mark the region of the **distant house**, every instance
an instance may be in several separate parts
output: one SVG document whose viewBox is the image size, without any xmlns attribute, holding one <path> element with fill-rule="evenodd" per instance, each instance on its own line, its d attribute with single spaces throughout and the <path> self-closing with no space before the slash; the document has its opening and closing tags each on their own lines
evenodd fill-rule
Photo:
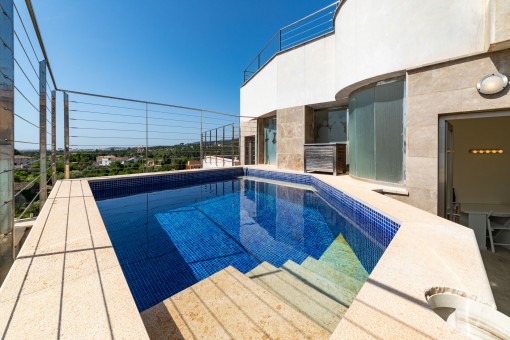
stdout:
<svg viewBox="0 0 510 340">
<path fill-rule="evenodd" d="M 139 162 L 139 159 L 134 157 L 130 158 L 129 158 L 125 160 L 121 161 L 121 165 L 122 163 L 123 165 L 127 163 L 135 163 Z"/>
<path fill-rule="evenodd" d="M 97 165 L 102 166 L 109 166 L 114 162 L 120 162 L 123 164 L 125 164 L 123 163 L 129 159 L 126 157 L 118 157 L 111 155 L 106 155 L 104 156 L 98 156 L 96 157 L 96 161 Z"/>
<path fill-rule="evenodd" d="M 37 160 L 33 157 L 19 155 L 15 155 L 14 160 L 14 168 L 17 169 L 21 169 L 25 168 L 29 166 Z"/>
<path fill-rule="evenodd" d="M 201 168 L 201 162 L 199 161 L 188 161 L 186 165 L 186 169 L 188 170 L 193 169 L 197 169 Z"/>
<path fill-rule="evenodd" d="M 148 160 L 147 159 L 146 166 L 151 167 L 156 167 L 161 166 L 162 161 L 160 160 Z"/>
</svg>

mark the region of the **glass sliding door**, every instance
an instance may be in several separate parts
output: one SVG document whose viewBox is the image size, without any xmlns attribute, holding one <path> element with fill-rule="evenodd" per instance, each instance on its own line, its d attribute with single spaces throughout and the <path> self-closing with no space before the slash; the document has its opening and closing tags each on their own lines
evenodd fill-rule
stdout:
<svg viewBox="0 0 510 340">
<path fill-rule="evenodd" d="M 403 123 L 403 105 L 404 81 L 397 81 L 375 87 L 375 97 L 374 106 L 375 120 L 375 137 L 376 153 L 375 157 L 376 169 L 376 180 L 387 182 L 398 182 L 402 180 L 403 176 L 403 136 L 404 130 Z"/>
<path fill-rule="evenodd" d="M 276 165 L 276 148 L 277 138 L 276 117 L 271 117 L 264 120 L 264 163 L 269 164 Z"/>
<path fill-rule="evenodd" d="M 404 98 L 404 81 L 394 81 L 386 83 L 381 83 L 354 93 L 349 100 L 349 133 L 350 173 L 354 176 L 386 182 L 398 183 L 403 181 L 404 137 L 404 116 L 403 112 Z"/>
<path fill-rule="evenodd" d="M 354 136 L 359 136 L 356 139 L 357 146 L 356 147 L 357 171 L 356 176 L 371 179 L 375 179 L 375 161 L 374 124 L 374 88 L 370 88 L 362 91 L 357 94 L 356 101 L 355 117 L 356 121 L 356 128 Z"/>
</svg>

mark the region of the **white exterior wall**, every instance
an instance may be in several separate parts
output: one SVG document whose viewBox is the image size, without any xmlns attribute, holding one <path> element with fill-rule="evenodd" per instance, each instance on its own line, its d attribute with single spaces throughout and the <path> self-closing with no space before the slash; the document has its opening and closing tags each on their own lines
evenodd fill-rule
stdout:
<svg viewBox="0 0 510 340">
<path fill-rule="evenodd" d="M 337 92 L 348 86 L 369 78 L 410 68 L 479 52 L 487 50 L 487 22 L 488 0 L 429 0 L 425 1 L 379 0 L 346 0 L 335 19 L 336 57 L 335 79 Z"/>
<path fill-rule="evenodd" d="M 241 116 L 257 117 L 278 109 L 317 103 L 333 101 L 335 93 L 334 88 L 335 39 L 332 35 L 279 55 L 268 64 L 245 85 L 241 89 Z"/>
<path fill-rule="evenodd" d="M 241 106 L 240 111 L 242 116 L 257 117 L 275 110 L 305 105 L 309 105 L 334 101 L 337 93 L 344 88 L 370 78 L 452 58 L 487 51 L 490 43 L 490 24 L 491 12 L 488 0 L 429 0 L 425 1 L 379 0 L 345 0 L 335 20 L 335 34 L 301 46 L 277 56 L 247 83 L 241 89 Z"/>
</svg>

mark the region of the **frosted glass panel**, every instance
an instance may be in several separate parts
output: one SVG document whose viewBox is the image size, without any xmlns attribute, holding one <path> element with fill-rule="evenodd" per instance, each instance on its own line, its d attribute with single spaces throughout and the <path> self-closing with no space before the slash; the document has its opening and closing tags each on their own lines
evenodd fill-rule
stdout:
<svg viewBox="0 0 510 340">
<path fill-rule="evenodd" d="M 357 175 L 357 169 L 356 150 L 357 144 L 355 136 L 356 136 L 356 116 L 355 112 L 356 102 L 356 97 L 352 96 L 349 100 L 349 121 L 348 126 L 349 142 L 348 146 L 349 150 L 349 172 L 354 175 Z"/>
<path fill-rule="evenodd" d="M 314 112 L 314 143 L 347 142 L 347 109 L 338 109 L 319 110 Z"/>
<path fill-rule="evenodd" d="M 403 105 L 404 82 L 400 81 L 382 85 L 375 87 L 375 109 L 376 144 L 376 179 L 381 181 L 394 182 L 398 182 L 402 180 L 403 148 Z"/>
<path fill-rule="evenodd" d="M 356 106 L 355 110 L 356 120 L 356 129 L 355 133 L 357 142 L 356 152 L 357 166 L 357 176 L 370 179 L 375 179 L 375 159 L 374 155 L 375 151 L 374 146 L 374 98 L 375 92 L 373 87 L 365 90 L 361 91 L 356 94 Z"/>
<path fill-rule="evenodd" d="M 349 170 L 352 175 L 369 179 L 397 183 L 403 181 L 403 159 L 404 151 L 403 136 L 404 130 L 403 113 L 404 81 L 396 81 L 390 83 L 382 84 L 362 90 L 352 95 L 349 100 L 349 147 L 350 159 Z"/>
</svg>

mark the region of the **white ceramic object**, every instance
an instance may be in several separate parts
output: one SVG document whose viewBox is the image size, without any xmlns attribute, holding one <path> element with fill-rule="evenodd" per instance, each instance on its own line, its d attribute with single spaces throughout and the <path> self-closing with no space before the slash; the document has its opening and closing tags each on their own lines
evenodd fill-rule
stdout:
<svg viewBox="0 0 510 340">
<path fill-rule="evenodd" d="M 425 295 L 429 304 L 435 312 L 449 324 L 471 337 L 478 339 L 510 339 L 510 318 L 496 310 L 494 306 L 486 303 L 480 302 L 474 297 L 470 297 L 465 293 L 450 288 L 438 287 L 427 290 Z"/>
</svg>

